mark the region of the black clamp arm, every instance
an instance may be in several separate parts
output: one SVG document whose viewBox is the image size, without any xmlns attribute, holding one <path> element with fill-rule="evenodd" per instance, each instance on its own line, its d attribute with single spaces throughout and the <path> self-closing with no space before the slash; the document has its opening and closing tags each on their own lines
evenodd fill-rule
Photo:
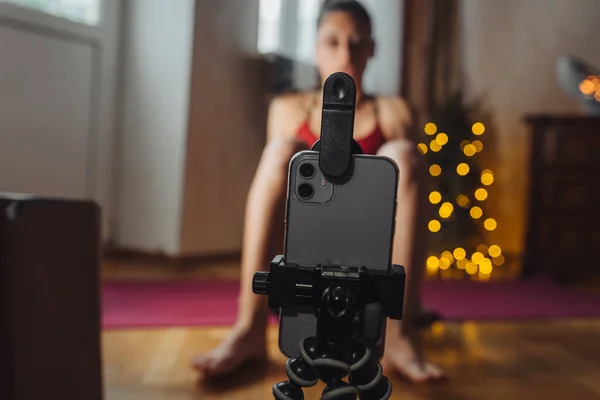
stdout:
<svg viewBox="0 0 600 400">
<path fill-rule="evenodd" d="M 352 154 L 363 154 L 363 150 L 357 141 L 353 140 L 355 110 L 356 106 L 356 87 L 352 78 L 347 74 L 339 72 L 330 75 L 324 83 L 321 130 L 320 139 L 313 145 L 312 150 L 319 152 L 319 166 L 324 175 L 332 182 L 341 183 L 349 179 L 352 171 Z"/>
</svg>

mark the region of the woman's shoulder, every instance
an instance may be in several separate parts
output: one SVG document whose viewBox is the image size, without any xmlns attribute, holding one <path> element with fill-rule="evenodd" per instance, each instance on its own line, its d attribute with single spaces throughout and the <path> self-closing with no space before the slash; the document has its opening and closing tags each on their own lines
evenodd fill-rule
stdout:
<svg viewBox="0 0 600 400">
<path fill-rule="evenodd" d="M 290 91 L 278 95 L 273 98 L 271 102 L 271 106 L 280 109 L 287 111 L 293 112 L 304 111 L 308 110 L 313 99 L 316 94 L 316 91 Z"/>
<path fill-rule="evenodd" d="M 304 122 L 308 114 L 311 103 L 315 92 L 309 92 L 290 92 L 278 95 L 272 99 L 269 109 L 268 124 L 268 133 L 269 137 L 292 137 L 299 125 Z"/>
<path fill-rule="evenodd" d="M 388 139 L 399 138 L 403 138 L 407 137 L 409 129 L 414 122 L 413 112 L 407 101 L 401 97 L 391 95 L 389 96 L 378 96 L 374 99 L 377 109 L 379 124 L 384 134 Z"/>
</svg>

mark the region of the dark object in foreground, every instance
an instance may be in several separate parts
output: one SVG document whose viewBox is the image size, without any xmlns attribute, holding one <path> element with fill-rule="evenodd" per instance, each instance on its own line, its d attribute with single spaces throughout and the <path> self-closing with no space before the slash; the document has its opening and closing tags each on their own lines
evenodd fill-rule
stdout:
<svg viewBox="0 0 600 400">
<path fill-rule="evenodd" d="M 100 342 L 100 280 L 99 275 L 100 211 L 94 202 L 44 198 L 0 193 L 0 399 L 7 400 L 49 399 L 74 400 L 101 400 L 103 396 Z"/>
</svg>

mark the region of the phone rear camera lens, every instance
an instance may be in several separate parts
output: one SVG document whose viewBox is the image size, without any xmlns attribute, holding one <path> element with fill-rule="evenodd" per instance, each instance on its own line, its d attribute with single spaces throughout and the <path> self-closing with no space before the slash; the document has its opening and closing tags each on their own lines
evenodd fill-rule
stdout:
<svg viewBox="0 0 600 400">
<path fill-rule="evenodd" d="M 302 177 L 308 179 L 313 177 L 315 173 L 315 168 L 313 164 L 307 163 L 305 163 L 300 166 L 300 173 Z"/>
<path fill-rule="evenodd" d="M 314 189 L 312 185 L 307 183 L 302 183 L 298 188 L 298 193 L 301 198 L 305 200 L 307 200 L 311 198 L 314 194 Z"/>
</svg>

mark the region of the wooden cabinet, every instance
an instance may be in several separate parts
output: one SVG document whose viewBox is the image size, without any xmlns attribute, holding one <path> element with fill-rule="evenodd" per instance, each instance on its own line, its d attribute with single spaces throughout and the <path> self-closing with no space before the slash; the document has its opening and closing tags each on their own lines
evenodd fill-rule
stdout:
<svg viewBox="0 0 600 400">
<path fill-rule="evenodd" d="M 525 118 L 530 128 L 531 150 L 527 230 L 523 264 L 523 274 L 529 276 L 538 273 L 547 273 L 560 280 L 584 279 L 593 276 L 600 276 L 600 117 L 533 115 Z"/>
<path fill-rule="evenodd" d="M 100 329 L 101 325 L 99 244 L 100 240 L 100 209 L 91 202 L 28 197 L 0 193 L 0 400 L 46 399 L 75 400 L 103 400 L 103 390 Z"/>
</svg>

